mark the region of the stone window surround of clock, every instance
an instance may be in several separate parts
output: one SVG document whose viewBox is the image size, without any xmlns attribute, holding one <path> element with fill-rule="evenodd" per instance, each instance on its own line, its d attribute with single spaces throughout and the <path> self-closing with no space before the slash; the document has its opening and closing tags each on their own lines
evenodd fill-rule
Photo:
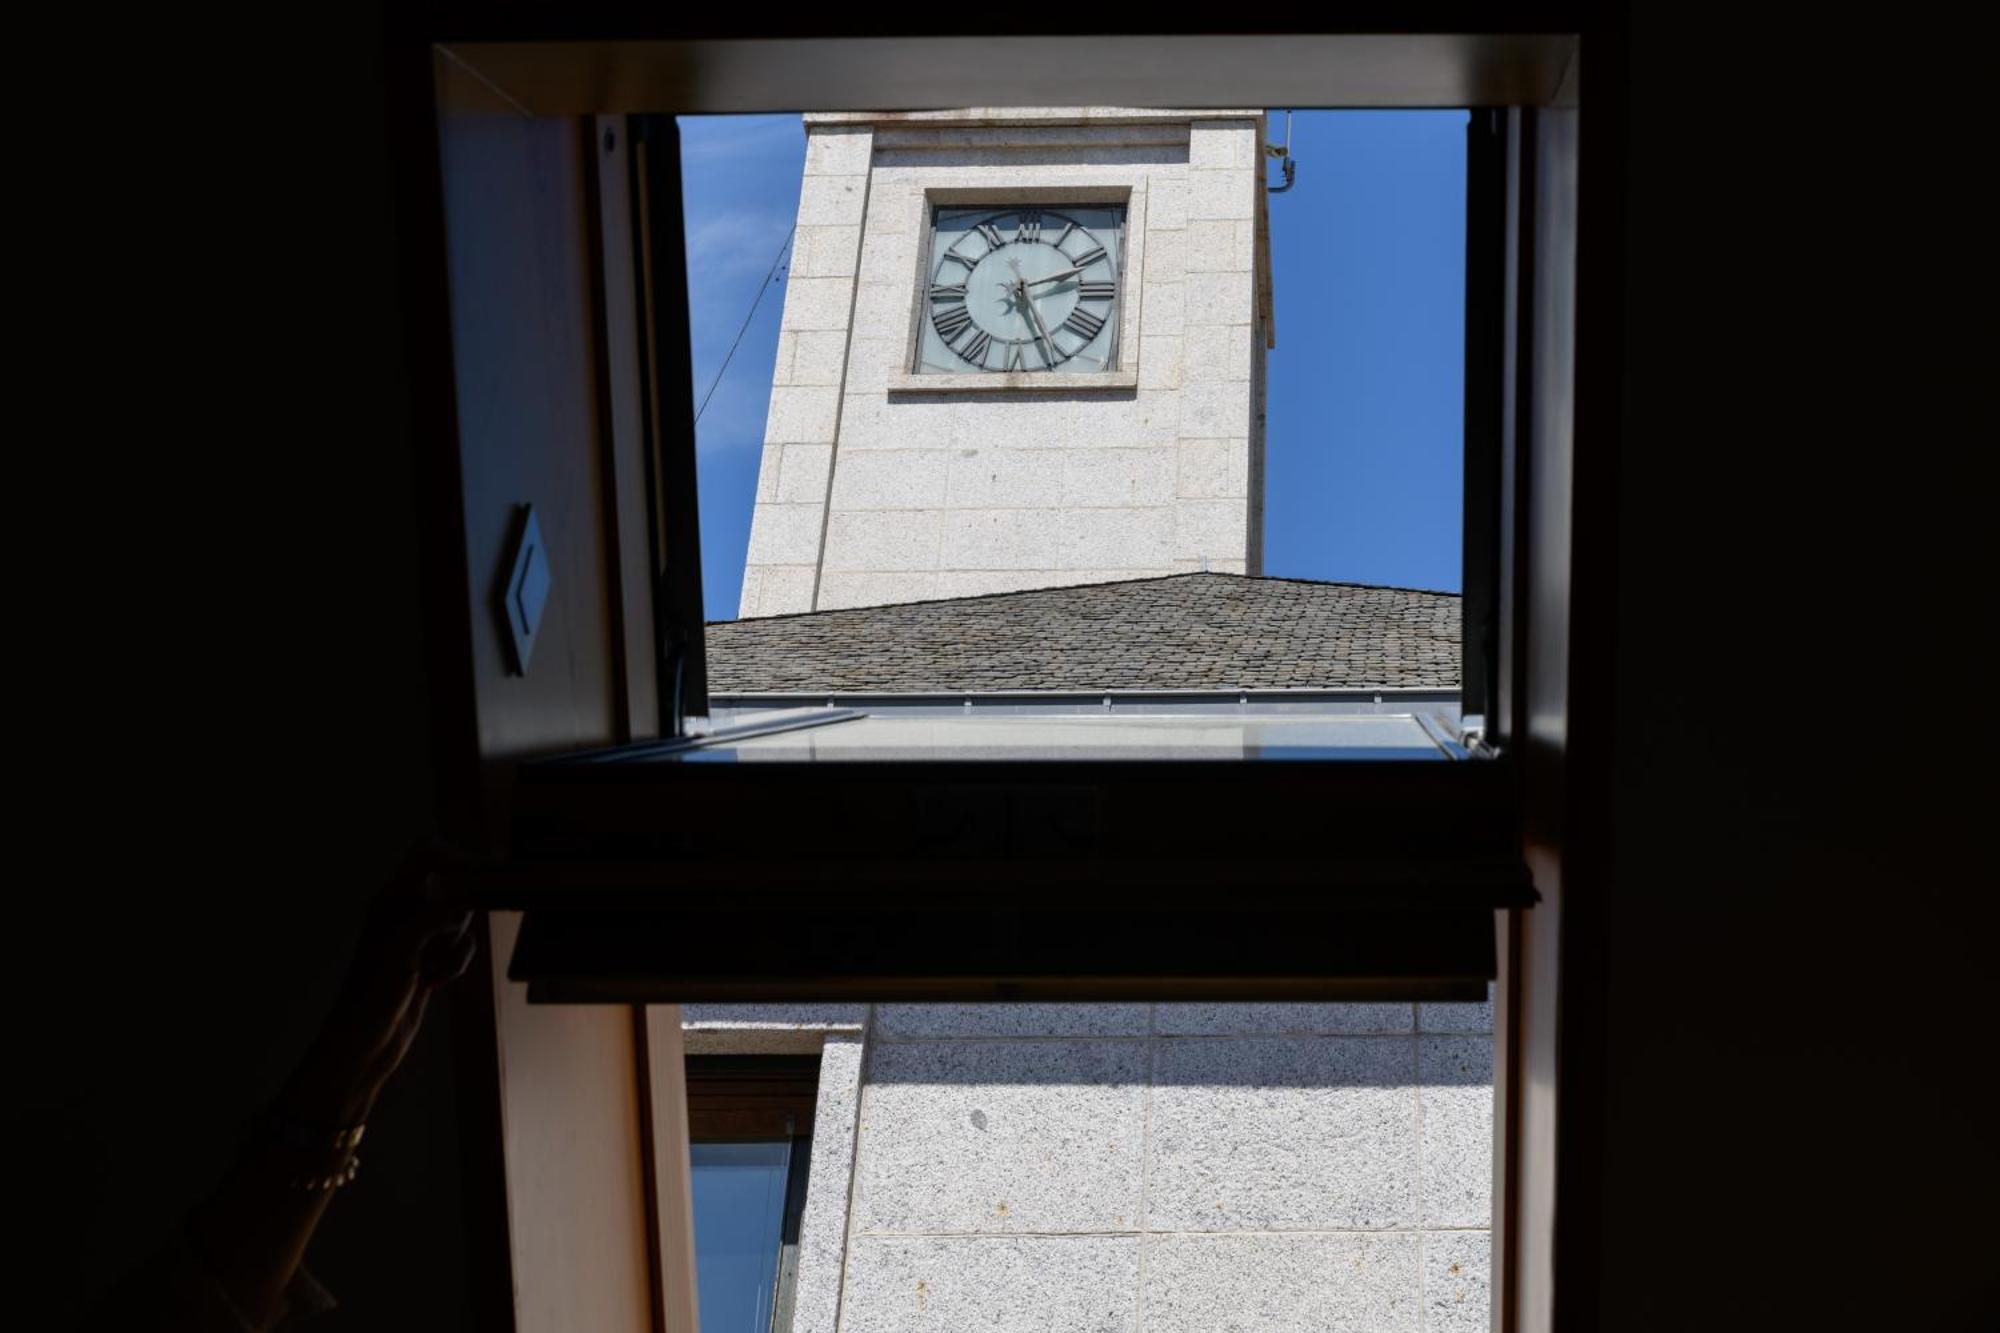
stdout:
<svg viewBox="0 0 2000 1333">
<path fill-rule="evenodd" d="M 893 395 L 915 392 L 997 392 L 1129 389 L 1139 387 L 1146 220 L 1147 178 L 1135 172 L 1126 179 L 1092 185 L 972 185 L 936 186 L 913 192 L 902 206 L 913 215 L 901 229 L 919 237 L 911 281 L 911 300 L 903 343 L 907 352 L 904 370 L 890 375 L 886 389 Z M 1102 372 L 1068 373 L 1040 371 L 943 373 L 916 373 L 906 368 L 914 364 L 930 281 L 932 222 L 937 207 L 992 207 L 997 210 L 1027 205 L 1054 207 L 1065 205 L 1123 206 L 1126 210 L 1118 264 L 1118 341 L 1114 367 Z M 993 169 L 1011 179 L 1018 178 L 1020 168 Z M 1119 168 L 1071 169 L 1112 174 Z"/>
</svg>

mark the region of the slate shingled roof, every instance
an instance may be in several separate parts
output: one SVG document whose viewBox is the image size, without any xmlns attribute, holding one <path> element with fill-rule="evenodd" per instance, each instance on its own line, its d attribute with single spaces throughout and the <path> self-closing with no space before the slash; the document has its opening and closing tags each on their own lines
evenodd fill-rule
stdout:
<svg viewBox="0 0 2000 1333">
<path fill-rule="evenodd" d="M 1211 573 L 1194 574 L 714 623 L 707 630 L 709 689 L 718 695 L 808 692 L 939 692 L 1021 690 L 1459 687 L 1460 597 L 1447 593 Z"/>
</svg>

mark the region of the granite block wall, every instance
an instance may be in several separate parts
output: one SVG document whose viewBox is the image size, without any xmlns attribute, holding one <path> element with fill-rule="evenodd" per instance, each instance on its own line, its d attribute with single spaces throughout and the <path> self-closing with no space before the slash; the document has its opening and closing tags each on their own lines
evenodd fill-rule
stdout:
<svg viewBox="0 0 2000 1333">
<path fill-rule="evenodd" d="M 1021 1004 L 689 1007 L 690 1049 L 791 1049 L 825 1043 L 795 1330 L 816 1333 L 961 1333 L 965 1329 L 1127 1333 L 1298 1333 L 1475 1330 L 1487 1327 L 1493 1130 L 1491 1004 Z"/>
</svg>

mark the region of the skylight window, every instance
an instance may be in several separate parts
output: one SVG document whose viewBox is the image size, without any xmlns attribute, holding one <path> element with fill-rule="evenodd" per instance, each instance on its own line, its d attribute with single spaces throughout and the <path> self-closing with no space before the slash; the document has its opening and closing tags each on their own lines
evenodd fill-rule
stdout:
<svg viewBox="0 0 2000 1333">
<path fill-rule="evenodd" d="M 722 720 L 785 696 L 1047 693 L 1052 690 L 1184 690 L 1172 708 L 1254 691 L 1449 689 L 1461 682 L 1459 597 L 1465 289 L 1466 114 L 1051 109 L 1012 112 L 682 119 L 711 712 Z M 755 752 L 790 753 L 805 742 L 762 741 Z M 1314 752 L 1368 756 L 1374 747 L 1334 745 Z M 1205 575 L 1218 587 L 1147 585 Z"/>
</svg>

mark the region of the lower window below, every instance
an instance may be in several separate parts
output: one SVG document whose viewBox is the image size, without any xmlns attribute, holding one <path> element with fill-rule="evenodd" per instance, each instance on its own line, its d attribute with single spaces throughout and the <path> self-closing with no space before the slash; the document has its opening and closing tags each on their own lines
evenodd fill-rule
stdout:
<svg viewBox="0 0 2000 1333">
<path fill-rule="evenodd" d="M 700 1325 L 705 1333 L 779 1333 L 790 1328 L 801 1219 L 807 1194 L 813 1110 L 819 1063 L 815 1057 L 700 1056 L 689 1059 L 687 1072 L 691 1173 Z"/>
</svg>

